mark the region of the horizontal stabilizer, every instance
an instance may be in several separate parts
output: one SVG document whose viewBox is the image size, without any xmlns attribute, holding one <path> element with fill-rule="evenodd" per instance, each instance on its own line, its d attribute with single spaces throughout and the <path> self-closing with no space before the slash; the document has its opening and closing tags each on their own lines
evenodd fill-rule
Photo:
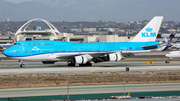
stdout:
<svg viewBox="0 0 180 101">
<path fill-rule="evenodd" d="M 156 49 L 158 45 L 161 45 L 159 44 L 155 44 L 155 45 L 143 46 L 140 48 L 149 48 L 156 47 Z"/>
</svg>

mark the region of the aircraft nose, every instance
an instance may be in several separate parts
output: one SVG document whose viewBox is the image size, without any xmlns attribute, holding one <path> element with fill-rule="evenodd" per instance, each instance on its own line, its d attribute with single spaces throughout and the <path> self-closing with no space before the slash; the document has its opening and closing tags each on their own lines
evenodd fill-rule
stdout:
<svg viewBox="0 0 180 101">
<path fill-rule="evenodd" d="M 3 54 L 6 56 L 8 56 L 9 51 L 7 50 L 9 49 L 7 49 L 3 51 Z"/>
<path fill-rule="evenodd" d="M 164 55 L 167 57 L 169 57 L 169 54 Z"/>
</svg>

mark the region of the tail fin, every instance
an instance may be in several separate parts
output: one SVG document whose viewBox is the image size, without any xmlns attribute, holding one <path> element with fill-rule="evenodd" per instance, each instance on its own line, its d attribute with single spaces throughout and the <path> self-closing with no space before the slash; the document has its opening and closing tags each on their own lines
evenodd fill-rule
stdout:
<svg viewBox="0 0 180 101">
<path fill-rule="evenodd" d="M 13 39 L 14 45 L 17 41 L 14 37 Z"/>
<path fill-rule="evenodd" d="M 172 38 L 170 38 L 169 42 L 165 36 L 165 43 L 167 43 L 167 45 L 173 44 L 172 43 Z"/>
<path fill-rule="evenodd" d="M 155 41 L 160 27 L 163 17 L 164 16 L 155 16 L 141 31 L 129 42 L 144 42 Z"/>
<path fill-rule="evenodd" d="M 172 44 L 172 39 L 171 37 L 168 43 L 169 44 L 167 45 Z"/>
<path fill-rule="evenodd" d="M 99 38 L 97 36 L 97 42 L 99 42 Z"/>
</svg>

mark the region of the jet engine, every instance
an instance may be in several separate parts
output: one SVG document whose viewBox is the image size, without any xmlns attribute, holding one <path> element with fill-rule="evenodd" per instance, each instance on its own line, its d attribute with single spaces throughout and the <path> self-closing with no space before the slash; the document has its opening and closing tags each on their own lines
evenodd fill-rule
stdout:
<svg viewBox="0 0 180 101">
<path fill-rule="evenodd" d="M 85 64 L 89 61 L 88 60 L 86 57 L 80 56 L 75 56 L 72 62 L 75 64 Z"/>
<path fill-rule="evenodd" d="M 107 61 L 114 62 L 120 61 L 123 57 L 120 53 L 111 53 L 113 54 L 108 54 L 107 57 Z"/>
</svg>

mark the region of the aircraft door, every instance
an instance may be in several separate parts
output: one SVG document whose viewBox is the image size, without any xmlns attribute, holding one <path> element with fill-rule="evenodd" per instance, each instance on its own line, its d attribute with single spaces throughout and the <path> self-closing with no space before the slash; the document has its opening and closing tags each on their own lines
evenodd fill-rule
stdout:
<svg viewBox="0 0 180 101">
<path fill-rule="evenodd" d="M 30 54 L 31 56 L 32 51 L 30 48 L 28 51 L 29 56 Z"/>
<path fill-rule="evenodd" d="M 42 40 L 41 42 L 41 46 L 43 49 L 44 45 L 44 42 Z"/>
<path fill-rule="evenodd" d="M 52 48 L 51 50 L 51 54 L 54 54 L 54 49 Z"/>
<path fill-rule="evenodd" d="M 136 50 L 136 48 L 134 47 L 132 47 L 132 50 Z"/>
<path fill-rule="evenodd" d="M 79 54 L 83 53 L 80 51 L 83 49 L 79 48 L 78 51 Z"/>
</svg>

